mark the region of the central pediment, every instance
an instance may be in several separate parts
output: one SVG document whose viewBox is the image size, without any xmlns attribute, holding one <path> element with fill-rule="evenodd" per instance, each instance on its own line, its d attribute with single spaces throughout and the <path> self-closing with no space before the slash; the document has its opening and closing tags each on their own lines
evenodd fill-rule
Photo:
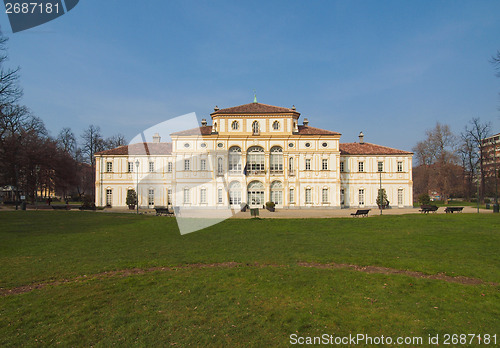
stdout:
<svg viewBox="0 0 500 348">
<path fill-rule="evenodd" d="M 288 108 L 269 105 L 255 102 L 251 103 L 237 106 L 221 109 L 216 109 L 210 116 L 225 115 L 236 115 L 249 116 L 259 114 L 286 114 L 299 116 L 300 114 L 293 108 Z"/>
</svg>

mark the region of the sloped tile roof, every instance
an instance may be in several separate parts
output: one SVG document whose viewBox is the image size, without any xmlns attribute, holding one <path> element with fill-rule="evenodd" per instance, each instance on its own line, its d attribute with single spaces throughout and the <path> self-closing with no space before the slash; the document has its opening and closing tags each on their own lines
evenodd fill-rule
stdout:
<svg viewBox="0 0 500 348">
<path fill-rule="evenodd" d="M 187 130 L 171 133 L 171 135 L 178 136 L 197 135 L 210 135 L 212 132 L 212 126 L 204 126 L 200 127 Z"/>
<path fill-rule="evenodd" d="M 300 125 L 298 126 L 299 134 L 300 135 L 341 135 L 341 133 L 336 132 L 317 128 L 308 126 Z"/>
<path fill-rule="evenodd" d="M 392 148 L 374 144 L 368 143 L 362 143 L 364 144 L 356 143 L 340 143 L 339 146 L 341 155 L 408 155 L 413 153 L 409 152 Z"/>
<path fill-rule="evenodd" d="M 168 155 L 172 153 L 172 143 L 162 142 L 164 143 L 139 143 L 123 146 L 116 148 L 96 153 L 95 155 Z"/>
<path fill-rule="evenodd" d="M 210 115 L 227 114 L 262 114 L 285 113 L 291 113 L 299 115 L 301 114 L 290 108 L 281 107 L 275 106 L 259 103 L 248 103 L 250 104 L 238 105 L 240 106 L 231 107 L 215 111 Z"/>
</svg>

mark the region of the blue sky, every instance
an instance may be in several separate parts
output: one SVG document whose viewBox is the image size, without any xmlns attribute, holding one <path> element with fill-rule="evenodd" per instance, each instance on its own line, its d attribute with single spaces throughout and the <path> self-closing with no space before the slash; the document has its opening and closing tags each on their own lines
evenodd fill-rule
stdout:
<svg viewBox="0 0 500 348">
<path fill-rule="evenodd" d="M 70 127 L 78 135 L 90 124 L 99 125 L 106 137 L 120 132 L 130 139 L 139 132 L 169 118 L 193 112 L 200 118 L 208 118 L 215 105 L 223 108 L 252 102 L 255 88 L 259 102 L 288 107 L 295 105 L 312 126 L 342 132 L 342 142 L 356 141 L 358 132 L 364 131 L 365 141 L 410 150 L 437 121 L 450 125 L 458 134 L 473 116 L 492 123 L 494 132 L 500 132 L 500 78 L 496 77 L 489 59 L 500 47 L 500 1 L 168 1 L 82 0 L 73 10 L 54 21 L 13 35 L 3 10 L 0 16 L 1 29 L 9 38 L 9 66 L 21 66 L 21 83 L 25 93 L 22 102 L 43 120 L 54 136 L 63 127 Z"/>
</svg>

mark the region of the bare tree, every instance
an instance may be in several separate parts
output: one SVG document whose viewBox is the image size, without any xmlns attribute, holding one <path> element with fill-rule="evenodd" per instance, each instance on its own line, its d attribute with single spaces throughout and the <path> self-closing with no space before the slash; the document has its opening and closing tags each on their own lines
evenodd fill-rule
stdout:
<svg viewBox="0 0 500 348">
<path fill-rule="evenodd" d="M 448 125 L 443 125 L 438 122 L 434 128 L 426 131 L 426 139 L 417 143 L 413 150 L 416 155 L 417 161 L 419 165 L 418 170 L 414 171 L 415 177 L 414 181 L 418 184 L 418 188 L 423 191 L 418 193 L 426 193 L 432 189 L 438 191 L 445 200 L 452 191 L 456 191 L 457 184 L 455 176 L 458 159 L 456 155 L 456 137 L 451 131 Z"/>
<path fill-rule="evenodd" d="M 461 134 L 461 144 L 458 150 L 459 155 L 462 163 L 464 180 L 466 187 L 465 193 L 468 199 L 471 199 L 475 190 L 474 187 L 474 180 L 476 176 L 478 160 L 479 160 L 479 156 L 477 147 L 473 138 L 469 133 L 463 132 Z"/>
<path fill-rule="evenodd" d="M 81 137 L 83 141 L 82 152 L 85 156 L 85 160 L 92 166 L 92 169 L 95 169 L 95 161 L 94 154 L 105 149 L 105 142 L 101 134 L 100 127 L 94 125 L 90 125 L 84 132 Z"/>
<path fill-rule="evenodd" d="M 22 90 L 19 85 L 19 68 L 12 69 L 6 68 L 4 63 L 8 60 L 7 50 L 6 43 L 8 40 L 8 38 L 4 37 L 0 29 L 0 107 L 8 104 L 12 104 L 19 100 L 22 95 Z"/>
<path fill-rule="evenodd" d="M 71 130 L 70 128 L 63 128 L 59 133 L 57 138 L 58 146 L 65 152 L 73 156 L 75 152 L 76 148 L 76 139 L 75 135 Z"/>
<path fill-rule="evenodd" d="M 497 55 L 492 56 L 491 60 L 490 61 L 493 65 L 497 72 L 496 76 L 500 77 L 500 50 L 498 50 L 496 54 Z"/>
<path fill-rule="evenodd" d="M 491 132 L 491 123 L 481 123 L 480 118 L 473 118 L 469 123 L 469 125 L 465 127 L 464 136 L 468 138 L 471 143 L 479 152 L 478 160 L 479 166 L 479 171 L 481 178 L 481 184 L 480 197 L 477 198 L 482 202 L 484 201 L 485 187 L 485 179 L 486 175 L 484 167 L 484 163 L 486 159 L 483 146 L 483 140 L 489 136 Z"/>
<path fill-rule="evenodd" d="M 106 148 L 109 149 L 110 149 L 126 145 L 126 140 L 124 135 L 119 133 L 117 134 L 112 136 L 106 139 Z"/>
</svg>

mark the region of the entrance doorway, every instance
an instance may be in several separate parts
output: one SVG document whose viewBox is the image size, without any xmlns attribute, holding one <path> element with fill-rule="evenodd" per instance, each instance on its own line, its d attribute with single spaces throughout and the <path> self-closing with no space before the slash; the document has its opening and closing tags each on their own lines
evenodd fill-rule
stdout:
<svg viewBox="0 0 500 348">
<path fill-rule="evenodd" d="M 257 181 L 252 181 L 248 186 L 248 205 L 253 208 L 262 207 L 262 206 L 265 202 L 264 197 L 264 186 L 261 182 Z"/>
</svg>

